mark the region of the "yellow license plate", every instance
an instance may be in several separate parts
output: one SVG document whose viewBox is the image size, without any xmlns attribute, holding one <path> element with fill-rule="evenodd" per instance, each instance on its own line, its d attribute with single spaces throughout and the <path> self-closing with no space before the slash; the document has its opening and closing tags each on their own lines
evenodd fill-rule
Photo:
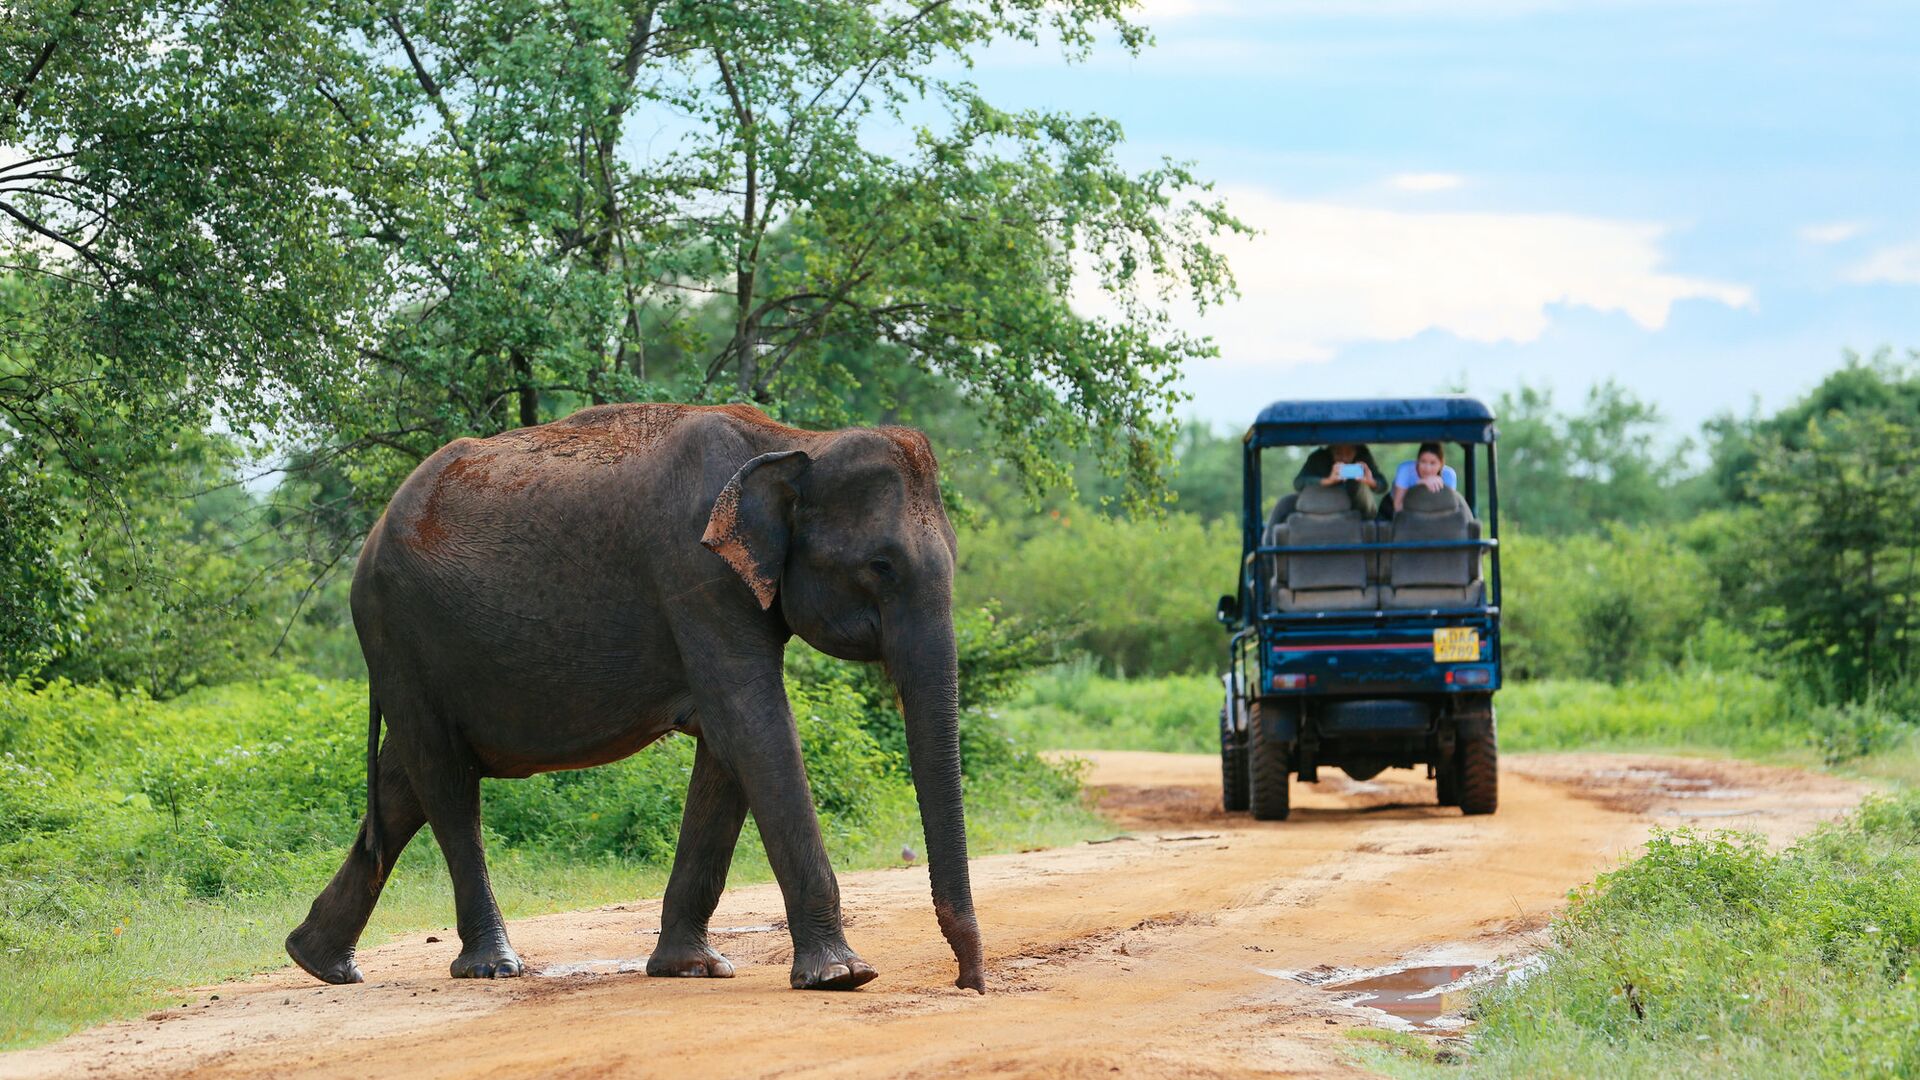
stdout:
<svg viewBox="0 0 1920 1080">
<path fill-rule="evenodd" d="M 1434 658 L 1437 663 L 1475 661 L 1480 660 L 1480 640 L 1476 629 L 1467 626 L 1435 629 L 1433 641 Z"/>
</svg>

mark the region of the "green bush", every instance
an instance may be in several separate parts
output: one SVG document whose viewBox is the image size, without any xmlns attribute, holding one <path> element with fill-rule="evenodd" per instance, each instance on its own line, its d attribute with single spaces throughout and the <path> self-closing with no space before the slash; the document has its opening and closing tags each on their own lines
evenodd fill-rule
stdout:
<svg viewBox="0 0 1920 1080">
<path fill-rule="evenodd" d="M 1501 748 L 1515 751 L 1605 749 L 1720 750 L 1759 755 L 1787 753 L 1806 746 L 1808 726 L 1775 682 L 1750 673 L 1695 670 L 1666 673 L 1622 684 L 1564 679 L 1509 684 L 1496 698 Z"/>
<path fill-rule="evenodd" d="M 1216 597 L 1235 591 L 1240 547 L 1239 528 L 1229 521 L 1204 522 L 1191 514 L 1173 513 L 1158 521 L 1115 518 L 1087 509 L 1070 509 L 1020 523 L 994 522 L 967 533 L 960 540 L 959 599 L 966 607 L 997 600 L 1010 615 L 1044 624 L 1073 626 L 1067 645 L 1091 654 L 1109 674 L 1146 676 L 1217 671 L 1226 665 L 1225 636 L 1213 616 Z"/>
<path fill-rule="evenodd" d="M 1617 684 L 1670 670 L 1691 659 L 1724 664 L 1745 658 L 1740 640 L 1724 625 L 1705 630 L 1718 586 L 1706 562 L 1670 530 L 1615 526 L 1603 534 L 1577 534 L 1556 538 L 1509 532 L 1502 540 L 1504 654 L 1509 679 L 1596 679 Z M 1689 650 L 1705 632 L 1712 639 L 1710 656 Z"/>
<path fill-rule="evenodd" d="M 1823 761 L 1831 767 L 1891 750 L 1905 740 L 1912 731 L 1912 718 L 1898 711 L 1884 695 L 1874 694 L 1864 700 L 1810 705 L 1807 711 L 1811 728 L 1810 739 L 1821 753 Z"/>
<path fill-rule="evenodd" d="M 1218 750 L 1218 716 L 1224 693 L 1220 679 L 1210 675 L 1178 675 L 1152 679 L 1122 680 L 1100 674 L 1091 662 L 1082 661 L 1065 664 L 1033 679 L 1026 690 L 1000 710 L 1008 726 L 1041 746 L 1056 749 L 1126 749 L 1210 753 Z"/>
<path fill-rule="evenodd" d="M 1771 854 L 1757 838 L 1677 832 L 1657 834 L 1644 854 L 1579 893 L 1568 913 L 1555 922 L 1544 969 L 1519 983 L 1495 987 L 1479 999 L 1473 1070 L 1476 1074 L 1523 1076 L 1910 1076 L 1920 1072 L 1920 986 L 1912 972 L 1920 938 L 1920 793 L 1870 802 L 1847 822 L 1821 831 L 1785 853 Z"/>
</svg>

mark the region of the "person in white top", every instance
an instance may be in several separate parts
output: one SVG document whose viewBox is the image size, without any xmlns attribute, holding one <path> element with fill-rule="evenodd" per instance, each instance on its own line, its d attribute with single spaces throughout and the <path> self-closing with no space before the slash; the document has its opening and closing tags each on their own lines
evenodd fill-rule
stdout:
<svg viewBox="0 0 1920 1080">
<path fill-rule="evenodd" d="M 1443 447 L 1440 443 L 1429 442 L 1421 444 L 1414 460 L 1402 462 L 1396 470 L 1393 495 L 1393 505 L 1396 513 L 1403 509 L 1406 492 L 1413 487 L 1420 486 L 1436 492 L 1444 488 L 1458 489 L 1456 472 L 1445 464 Z"/>
</svg>

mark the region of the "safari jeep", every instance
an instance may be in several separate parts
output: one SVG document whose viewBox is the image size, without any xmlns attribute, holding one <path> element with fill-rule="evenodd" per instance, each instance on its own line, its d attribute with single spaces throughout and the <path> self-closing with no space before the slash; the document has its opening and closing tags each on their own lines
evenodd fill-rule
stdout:
<svg viewBox="0 0 1920 1080">
<path fill-rule="evenodd" d="M 1493 695 L 1501 686 L 1498 496 L 1494 417 L 1485 404 L 1470 397 L 1279 402 L 1262 411 L 1244 437 L 1243 542 L 1237 595 L 1221 597 L 1217 615 L 1230 631 L 1230 663 L 1220 724 L 1224 806 L 1266 821 L 1288 818 L 1291 777 L 1312 783 L 1330 766 L 1361 782 L 1390 767 L 1425 767 L 1442 806 L 1459 806 L 1466 815 L 1492 813 L 1497 807 L 1497 746 Z M 1292 484 L 1299 459 L 1319 447 L 1369 447 L 1386 474 L 1377 512 L 1368 513 L 1353 494 L 1358 482 Z M 1410 486 L 1401 509 L 1393 511 L 1394 465 L 1424 443 L 1439 443 L 1458 487 Z"/>
</svg>

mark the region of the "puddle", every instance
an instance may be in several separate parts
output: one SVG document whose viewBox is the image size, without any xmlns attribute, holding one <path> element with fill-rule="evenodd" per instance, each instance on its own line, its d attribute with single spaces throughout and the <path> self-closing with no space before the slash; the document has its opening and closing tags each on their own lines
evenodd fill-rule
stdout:
<svg viewBox="0 0 1920 1080">
<path fill-rule="evenodd" d="M 1597 770 L 1590 775 L 1598 779 L 1625 781 L 1634 786 L 1649 789 L 1669 798 L 1690 799 L 1741 799 L 1753 797 L 1755 793 L 1749 790 L 1720 787 L 1714 779 L 1707 777 L 1679 775 L 1662 769 L 1638 767 L 1619 769 Z"/>
<path fill-rule="evenodd" d="M 1327 966 L 1297 971 L 1261 970 L 1265 974 L 1324 990 L 1332 1004 L 1362 1012 L 1369 1021 L 1394 1030 L 1433 1035 L 1458 1034 L 1471 1025 L 1465 1014 L 1473 989 L 1499 978 L 1511 983 L 1528 977 L 1545 962 L 1539 953 L 1497 958 L 1473 947 L 1450 947 L 1411 956 L 1398 965 L 1366 969 Z"/>
<path fill-rule="evenodd" d="M 1468 990 L 1486 979 L 1472 977 L 1484 970 L 1480 965 L 1456 964 L 1407 968 L 1386 974 L 1331 986 L 1336 1004 L 1377 1010 L 1402 1021 L 1414 1030 L 1451 1031 L 1465 1027 L 1467 1022 L 1460 1014 L 1468 1005 Z"/>
</svg>

